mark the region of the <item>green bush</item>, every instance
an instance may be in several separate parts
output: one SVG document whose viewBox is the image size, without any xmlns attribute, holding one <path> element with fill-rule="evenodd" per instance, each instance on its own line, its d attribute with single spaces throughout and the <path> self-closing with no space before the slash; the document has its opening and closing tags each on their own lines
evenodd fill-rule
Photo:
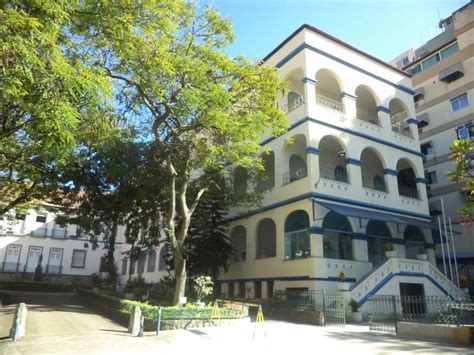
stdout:
<svg viewBox="0 0 474 355">
<path fill-rule="evenodd" d="M 119 298 L 100 292 L 92 292 L 84 290 L 80 290 L 80 293 L 84 294 L 87 298 L 91 298 L 104 303 L 118 310 L 125 312 L 131 312 L 134 306 L 140 306 L 144 318 L 156 319 L 158 314 L 159 306 L 151 305 L 147 302 L 133 301 Z M 162 307 L 162 319 L 210 319 L 214 308 L 210 307 L 199 308 L 192 305 L 187 305 L 184 307 Z M 220 307 L 219 310 L 220 314 L 220 318 L 242 318 L 248 316 L 248 312 L 246 309 L 242 312 L 238 310 L 232 310 Z"/>
</svg>

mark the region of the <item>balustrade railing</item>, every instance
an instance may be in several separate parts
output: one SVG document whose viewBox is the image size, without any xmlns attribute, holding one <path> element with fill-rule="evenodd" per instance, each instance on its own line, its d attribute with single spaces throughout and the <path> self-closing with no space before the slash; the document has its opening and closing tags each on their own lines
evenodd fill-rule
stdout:
<svg viewBox="0 0 474 355">
<path fill-rule="evenodd" d="M 348 182 L 348 178 L 347 171 L 345 170 L 339 169 L 327 168 L 321 170 L 320 173 L 321 178 L 347 183 Z"/>
<path fill-rule="evenodd" d="M 377 125 L 379 125 L 379 121 L 376 113 L 372 113 L 368 111 L 363 109 L 357 108 L 356 115 L 358 119 Z"/>
<path fill-rule="evenodd" d="M 285 113 L 289 113 L 293 111 L 304 104 L 305 103 L 303 97 L 300 96 L 300 97 L 293 99 L 290 103 L 286 103 L 282 105 L 280 105 L 281 111 L 282 109 Z"/>
<path fill-rule="evenodd" d="M 386 185 L 384 181 L 382 180 L 378 181 L 373 179 L 374 178 L 363 177 L 362 180 L 362 186 L 365 188 L 383 192 L 387 192 Z M 380 174 L 383 176 L 383 173 Z"/>
<path fill-rule="evenodd" d="M 285 185 L 297 180 L 301 179 L 307 176 L 307 171 L 306 167 L 304 168 L 300 168 L 293 171 L 287 172 L 283 174 L 283 184 Z"/>
<path fill-rule="evenodd" d="M 401 185 L 398 186 L 399 194 L 401 196 L 408 197 L 417 199 L 419 198 L 419 194 L 418 193 L 417 188 Z"/>
<path fill-rule="evenodd" d="M 343 106 L 342 101 L 336 100 L 332 98 L 320 94 L 316 94 L 316 102 L 318 105 L 338 111 L 343 112 Z"/>
<path fill-rule="evenodd" d="M 392 131 L 393 131 L 411 138 L 413 137 L 409 126 L 407 123 L 403 122 L 404 123 L 398 122 L 394 122 L 396 123 L 392 123 Z"/>
</svg>

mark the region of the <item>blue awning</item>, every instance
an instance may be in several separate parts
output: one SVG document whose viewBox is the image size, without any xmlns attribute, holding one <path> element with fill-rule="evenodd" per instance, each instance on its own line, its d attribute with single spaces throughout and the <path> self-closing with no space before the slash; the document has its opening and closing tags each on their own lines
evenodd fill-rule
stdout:
<svg viewBox="0 0 474 355">
<path fill-rule="evenodd" d="M 364 219 L 372 220 L 376 220 L 384 222 L 416 226 L 421 228 L 438 229 L 438 226 L 431 222 L 403 216 L 394 215 L 373 210 L 365 209 L 346 205 L 342 205 L 328 202 L 325 201 L 323 202 L 316 200 L 313 202 L 315 202 L 326 208 L 344 216 L 349 216 Z"/>
</svg>

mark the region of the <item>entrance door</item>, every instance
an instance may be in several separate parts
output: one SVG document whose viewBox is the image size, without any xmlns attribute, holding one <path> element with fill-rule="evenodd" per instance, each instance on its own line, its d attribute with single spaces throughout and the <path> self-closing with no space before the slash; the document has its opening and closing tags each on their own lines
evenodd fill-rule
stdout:
<svg viewBox="0 0 474 355">
<path fill-rule="evenodd" d="M 424 284 L 408 283 L 400 283 L 401 306 L 403 314 L 422 314 L 426 313 L 425 301 Z"/>
<path fill-rule="evenodd" d="M 49 260 L 47 269 L 47 273 L 52 274 L 60 274 L 63 250 L 58 248 L 52 248 L 50 249 Z"/>
<path fill-rule="evenodd" d="M 41 257 L 43 248 L 41 247 L 30 246 L 28 254 L 27 266 L 26 267 L 26 272 L 34 272 L 39 262 L 40 258 Z"/>
<path fill-rule="evenodd" d="M 5 259 L 3 269 L 3 271 L 10 271 L 15 272 L 17 271 L 18 263 L 20 255 L 21 247 L 20 245 L 8 245 Z"/>
</svg>

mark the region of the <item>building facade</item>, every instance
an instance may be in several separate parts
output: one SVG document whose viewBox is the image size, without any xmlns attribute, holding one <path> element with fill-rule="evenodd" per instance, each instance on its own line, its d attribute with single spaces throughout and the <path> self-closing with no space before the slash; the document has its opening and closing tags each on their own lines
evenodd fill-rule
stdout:
<svg viewBox="0 0 474 355">
<path fill-rule="evenodd" d="M 246 186 L 245 171 L 239 168 L 234 172 L 234 189 L 265 189 L 261 208 L 249 211 L 234 209 L 231 213 L 230 239 L 237 252 L 228 272 L 220 276 L 221 292 L 230 297 L 270 298 L 276 290 L 303 289 L 322 289 L 332 292 L 338 290 L 342 278 L 350 285 L 348 296 L 363 303 L 371 294 L 394 294 L 459 295 L 460 291 L 443 276 L 435 266 L 435 247 L 431 231 L 434 226 L 431 221 L 419 142 L 417 122 L 410 76 L 403 72 L 309 25 L 303 25 L 283 42 L 264 59 L 265 65 L 276 67 L 281 78 L 289 83 L 289 93 L 280 99 L 280 106 L 287 112 L 290 127 L 285 135 L 264 140 L 261 144 L 270 151 L 263 156 L 267 178 L 254 186 Z"/>
<path fill-rule="evenodd" d="M 450 147 L 455 139 L 470 139 L 474 134 L 472 129 L 474 118 L 474 3 L 471 1 L 440 22 L 443 32 L 423 45 L 400 56 L 394 62 L 413 75 L 412 80 L 415 91 L 414 97 L 416 114 L 419 121 L 418 125 L 421 149 L 423 156 L 425 174 L 427 182 L 430 212 L 436 218 L 442 213 L 441 204 L 443 200 L 446 217 L 452 220 L 453 229 L 461 234 L 454 236 L 456 254 L 459 273 L 470 277 L 472 288 L 474 292 L 474 226 L 461 224 L 458 210 L 463 204 L 465 194 L 462 183 L 458 184 L 452 183 L 446 173 L 454 168 L 453 162 L 449 161 Z M 442 249 L 438 246 L 437 251 L 438 262 L 442 264 Z M 445 256 L 453 258 L 454 252 L 445 250 Z"/>
</svg>

